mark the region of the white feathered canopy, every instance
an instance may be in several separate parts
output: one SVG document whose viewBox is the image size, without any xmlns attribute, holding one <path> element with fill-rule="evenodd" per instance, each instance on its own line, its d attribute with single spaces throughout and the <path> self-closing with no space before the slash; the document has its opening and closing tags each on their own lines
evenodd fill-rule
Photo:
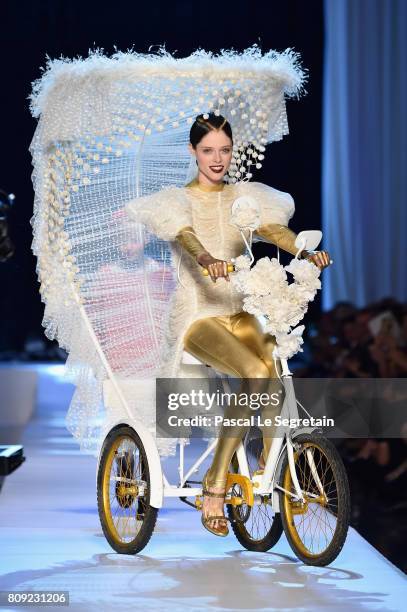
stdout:
<svg viewBox="0 0 407 612">
<path fill-rule="evenodd" d="M 45 309 L 43 323 L 47 337 L 54 339 L 69 353 L 67 365 L 77 387 L 67 417 L 67 427 L 78 440 L 82 449 L 97 453 L 101 444 L 100 433 L 107 415 L 103 400 L 103 382 L 113 377 L 122 382 L 124 397 L 142 419 L 151 414 L 151 409 L 125 391 L 131 381 L 153 378 L 160 364 L 160 353 L 171 296 L 174 290 L 176 274 L 166 242 L 146 232 L 144 226 L 128 219 L 124 210 L 126 202 L 171 185 L 181 187 L 191 178 L 191 159 L 187 147 L 190 126 L 197 114 L 211 112 L 225 116 L 231 124 L 234 138 L 234 158 L 230 173 L 231 182 L 251 177 L 253 167 L 261 165 L 266 144 L 282 138 L 288 132 L 285 97 L 297 97 L 304 92 L 305 73 L 300 64 L 299 54 L 290 49 L 262 53 L 256 45 L 242 52 L 226 50 L 217 55 L 200 50 L 185 58 L 176 58 L 161 48 L 157 54 L 117 53 L 110 57 L 97 50 L 86 58 L 49 60 L 42 77 L 34 82 L 31 97 L 31 112 L 39 121 L 30 147 L 34 168 L 32 177 L 35 191 L 32 250 L 37 257 L 37 271 Z M 162 444 L 161 451 L 168 454 L 168 446 Z"/>
</svg>

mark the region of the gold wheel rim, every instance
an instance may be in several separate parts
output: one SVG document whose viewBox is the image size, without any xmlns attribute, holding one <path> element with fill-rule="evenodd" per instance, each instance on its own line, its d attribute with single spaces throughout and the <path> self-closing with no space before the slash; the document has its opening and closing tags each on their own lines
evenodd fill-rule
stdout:
<svg viewBox="0 0 407 612">
<path fill-rule="evenodd" d="M 104 515 L 107 528 L 111 538 L 118 545 L 131 544 L 137 537 L 143 523 L 148 492 L 147 483 L 143 474 L 140 450 L 134 440 L 128 436 L 124 435 L 116 438 L 109 448 L 104 465 L 102 480 L 102 499 Z"/>
<path fill-rule="evenodd" d="M 294 459 L 298 480 L 305 497 L 305 505 L 295 500 L 285 492 L 283 499 L 283 509 L 286 519 L 288 531 L 295 545 L 304 556 L 310 559 L 315 559 L 319 557 L 326 551 L 333 539 L 337 528 L 337 518 L 339 513 L 338 486 L 330 463 L 324 451 L 318 444 L 311 442 L 302 443 L 300 449 L 294 453 Z M 287 464 L 282 485 L 287 491 L 295 492 L 288 463 Z M 312 473 L 312 461 L 322 487 L 322 493 Z"/>
</svg>

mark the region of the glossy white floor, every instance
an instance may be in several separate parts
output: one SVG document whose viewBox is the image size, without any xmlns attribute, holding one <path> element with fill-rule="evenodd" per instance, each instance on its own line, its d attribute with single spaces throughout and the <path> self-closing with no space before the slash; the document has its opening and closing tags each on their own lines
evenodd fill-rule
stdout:
<svg viewBox="0 0 407 612">
<path fill-rule="evenodd" d="M 65 428 L 64 417 L 73 388 L 61 379 L 61 366 L 36 366 L 40 375 L 37 406 L 34 417 L 24 430 L 21 439 L 27 459 L 21 467 L 6 479 L 0 494 L 0 590 L 66 590 L 70 592 L 70 610 L 103 612 L 129 610 L 203 611 L 272 610 L 405 610 L 406 577 L 351 528 L 345 547 L 335 562 L 328 568 L 310 568 L 296 559 L 283 536 L 275 549 L 267 553 L 253 553 L 243 550 L 232 534 L 225 538 L 219 538 L 204 530 L 200 522 L 200 514 L 177 500 L 172 500 L 160 511 L 156 529 L 148 546 L 137 556 L 118 555 L 110 548 L 101 531 L 95 501 L 95 459 L 79 453 L 77 445 Z"/>
</svg>

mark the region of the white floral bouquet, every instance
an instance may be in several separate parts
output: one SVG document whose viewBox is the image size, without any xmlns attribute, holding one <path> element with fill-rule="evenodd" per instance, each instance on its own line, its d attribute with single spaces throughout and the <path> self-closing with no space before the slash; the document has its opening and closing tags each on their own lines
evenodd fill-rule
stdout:
<svg viewBox="0 0 407 612">
<path fill-rule="evenodd" d="M 233 203 L 233 210 L 230 223 L 238 227 L 240 230 L 250 228 L 253 232 L 260 224 L 260 215 L 258 203 L 253 197 L 247 196 L 241 196 Z"/>
<path fill-rule="evenodd" d="M 244 310 L 256 316 L 264 316 L 267 321 L 264 327 L 264 331 L 272 334 L 276 339 L 276 346 L 273 352 L 274 358 L 288 359 L 298 352 L 302 350 L 304 325 L 298 326 L 308 308 L 309 302 L 314 300 L 317 290 L 321 288 L 320 275 L 320 269 L 313 263 L 304 259 L 293 258 L 289 265 L 283 267 L 276 258 L 263 257 L 251 268 L 252 259 L 245 255 L 241 255 L 234 260 L 236 273 L 231 276 L 231 281 L 237 290 L 244 294 L 243 306 Z M 258 227 L 258 213 L 254 207 L 247 202 L 247 206 L 240 206 L 232 216 L 231 223 L 237 226 L 241 231 L 248 228 L 252 231 Z M 289 283 L 287 277 L 287 271 L 293 275 L 294 281 Z"/>
</svg>

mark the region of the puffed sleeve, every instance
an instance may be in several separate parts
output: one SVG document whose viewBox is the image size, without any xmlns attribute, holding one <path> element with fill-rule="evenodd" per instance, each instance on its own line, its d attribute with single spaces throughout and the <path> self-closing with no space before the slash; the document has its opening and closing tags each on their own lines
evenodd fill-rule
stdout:
<svg viewBox="0 0 407 612">
<path fill-rule="evenodd" d="M 190 204 L 182 189 L 173 187 L 167 187 L 150 195 L 136 198 L 125 205 L 126 212 L 131 219 L 144 225 L 148 231 L 152 233 L 162 240 L 171 241 L 175 240 L 178 233 L 184 228 L 192 225 L 192 218 Z"/>
<path fill-rule="evenodd" d="M 259 227 L 255 230 L 255 234 L 265 239 L 293 255 L 297 253 L 298 249 L 295 245 L 295 241 L 297 236 L 292 230 L 287 227 L 289 220 L 293 217 L 295 210 L 294 198 L 288 193 L 283 192 L 264 184 L 255 182 L 253 183 L 247 183 L 245 188 L 248 195 L 252 197 L 258 202 L 260 215 L 260 222 Z M 302 250 L 301 257 L 305 256 L 307 252 Z"/>
<path fill-rule="evenodd" d="M 270 223 L 274 224 L 278 223 L 287 226 L 289 221 L 293 217 L 295 210 L 294 198 L 289 193 L 278 190 L 262 183 L 254 182 L 252 183 L 248 182 L 244 187 L 245 191 L 259 203 L 260 213 L 260 225 L 268 224 Z"/>
</svg>

